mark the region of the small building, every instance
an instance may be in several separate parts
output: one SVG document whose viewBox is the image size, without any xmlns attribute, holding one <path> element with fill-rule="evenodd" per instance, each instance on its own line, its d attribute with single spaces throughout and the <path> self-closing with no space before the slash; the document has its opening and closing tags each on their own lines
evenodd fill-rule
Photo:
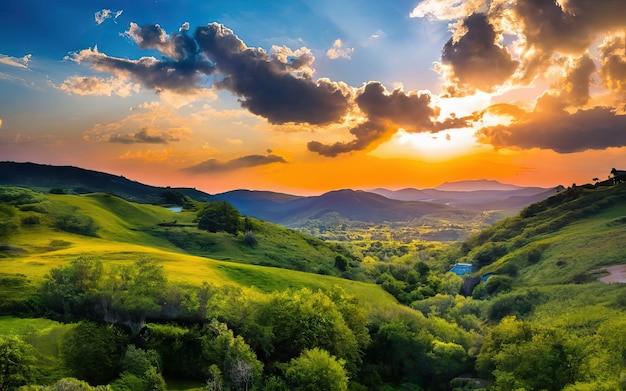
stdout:
<svg viewBox="0 0 626 391">
<path fill-rule="evenodd" d="M 472 264 L 464 263 L 457 263 L 449 270 L 452 272 L 460 276 L 470 273 L 471 273 L 472 269 Z"/>
</svg>

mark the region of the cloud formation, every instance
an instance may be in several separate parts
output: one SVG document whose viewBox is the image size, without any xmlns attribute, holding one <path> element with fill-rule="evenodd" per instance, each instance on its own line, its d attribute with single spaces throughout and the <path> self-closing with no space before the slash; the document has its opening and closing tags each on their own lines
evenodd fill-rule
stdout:
<svg viewBox="0 0 626 391">
<path fill-rule="evenodd" d="M 497 148 L 513 148 L 528 149 L 535 148 L 550 149 L 560 153 L 570 153 L 579 152 L 591 149 L 604 149 L 608 147 L 621 147 L 626 146 L 626 132 L 622 131 L 626 128 L 626 115 L 616 115 L 612 109 L 604 107 L 598 107 L 588 110 L 580 110 L 572 115 L 564 111 L 542 115 L 537 114 L 530 116 L 528 120 L 506 126 L 499 126 L 484 128 L 477 132 L 478 141 L 490 144 Z"/>
<path fill-rule="evenodd" d="M 220 173 L 241 169 L 276 163 L 287 163 L 283 157 L 276 155 L 270 154 L 268 155 L 249 155 L 226 161 L 215 159 L 210 159 L 196 165 L 183 169 L 183 171 L 195 174 Z"/>
<path fill-rule="evenodd" d="M 106 20 L 110 18 L 114 18 L 114 22 L 123 12 L 123 10 L 116 11 L 112 11 L 109 9 L 103 9 L 99 11 L 98 11 L 94 14 L 94 18 L 97 25 L 101 24 Z"/>
<path fill-rule="evenodd" d="M 103 95 L 107 96 L 116 95 L 122 97 L 127 97 L 139 92 L 139 84 L 124 81 L 116 77 L 113 77 L 105 79 L 89 76 L 72 76 L 64 81 L 58 88 L 62 90 L 77 95 Z"/>
<path fill-rule="evenodd" d="M 461 19 L 474 13 L 486 12 L 487 7 L 486 0 L 424 0 L 417 5 L 410 14 L 410 17 L 417 18 L 421 18 L 426 17 L 432 20 L 448 20 Z"/>
<path fill-rule="evenodd" d="M 307 144 L 309 150 L 324 156 L 334 157 L 340 154 L 364 149 L 375 146 L 386 140 L 401 127 L 408 132 L 437 132 L 445 129 L 466 127 L 471 125 L 466 118 L 456 118 L 452 117 L 440 122 L 434 120 L 440 115 L 440 109 L 431 104 L 431 96 L 427 93 L 420 93 L 413 91 L 406 93 L 400 89 L 393 90 L 390 94 L 380 82 L 370 82 L 363 87 L 355 99 L 357 106 L 367 116 L 367 121 L 358 125 L 349 131 L 356 138 L 349 142 L 338 142 L 330 145 L 326 145 L 316 141 L 312 141 Z"/>
<path fill-rule="evenodd" d="M 67 57 L 79 63 L 85 63 L 97 70 L 111 73 L 119 77 L 132 79 L 148 88 L 158 90 L 170 90 L 183 94 L 190 94 L 201 88 L 205 88 L 212 84 L 216 88 L 228 90 L 238 97 L 241 106 L 275 124 L 293 122 L 319 125 L 333 123 L 342 118 L 349 106 L 350 89 L 343 83 L 336 83 L 326 79 L 313 80 L 311 67 L 314 57 L 306 47 L 295 51 L 275 47 L 274 53 L 269 55 L 262 49 L 249 47 L 229 29 L 217 23 L 197 28 L 192 36 L 186 34 L 186 28 L 181 28 L 181 33 L 176 32 L 168 34 L 157 24 L 140 26 L 133 22 L 124 34 L 134 41 L 140 49 L 157 49 L 165 58 L 160 60 L 153 57 L 143 57 L 137 60 L 112 57 L 93 49 L 86 49 Z"/>
<path fill-rule="evenodd" d="M 600 74 L 603 86 L 626 96 L 626 33 L 622 33 L 618 35 L 607 37 L 599 48 L 599 52 L 601 57 L 601 69 Z"/>
<path fill-rule="evenodd" d="M 195 32 L 195 38 L 199 45 L 203 54 L 215 64 L 223 76 L 222 80 L 215 83 L 216 87 L 228 90 L 240 98 L 240 104 L 251 112 L 264 117 L 271 123 L 276 124 L 291 122 L 301 122 L 319 125 L 333 123 L 342 118 L 348 108 L 349 91 L 346 85 L 325 79 L 313 80 L 312 75 L 306 72 L 300 75 L 296 73 L 309 67 L 313 59 L 309 51 L 303 51 L 301 55 L 286 59 L 276 56 L 271 57 L 262 49 L 250 48 L 229 29 L 217 23 L 212 23 L 204 27 L 198 27 Z"/>
<path fill-rule="evenodd" d="M 328 58 L 332 60 L 341 58 L 346 59 L 350 59 L 353 52 L 354 52 L 354 48 L 345 47 L 343 43 L 340 39 L 336 39 L 334 42 L 332 47 L 327 50 L 326 54 Z"/>
<path fill-rule="evenodd" d="M 18 58 L 2 54 L 0 54 L 0 64 L 2 64 L 14 67 L 23 68 L 27 69 L 28 68 L 28 64 L 32 56 L 31 54 L 28 54 L 20 58 Z"/>
<path fill-rule="evenodd" d="M 170 142 L 180 141 L 183 134 L 188 133 L 185 129 L 171 129 L 167 131 L 159 131 L 148 128 L 141 128 L 137 133 L 125 134 L 118 133 L 109 136 L 108 141 L 112 143 L 131 144 L 135 144 L 139 143 L 144 144 L 167 144 Z"/>
<path fill-rule="evenodd" d="M 455 95 L 463 94 L 458 91 L 467 91 L 472 92 L 475 88 L 488 92 L 493 90 L 493 88 L 506 82 L 514 73 L 518 65 L 518 61 L 513 60 L 508 50 L 497 43 L 497 35 L 485 14 L 476 13 L 464 19 L 460 27 L 465 33 L 457 39 L 451 37 L 442 50 L 441 63 L 444 67 L 449 67 L 448 82 L 455 86 L 448 91 Z"/>
</svg>

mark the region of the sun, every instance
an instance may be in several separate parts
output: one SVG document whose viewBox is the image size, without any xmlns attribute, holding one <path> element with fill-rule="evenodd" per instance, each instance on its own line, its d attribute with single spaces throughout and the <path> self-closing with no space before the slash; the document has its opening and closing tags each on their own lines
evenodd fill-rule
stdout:
<svg viewBox="0 0 626 391">
<path fill-rule="evenodd" d="M 471 128 L 461 128 L 448 130 L 437 133 L 423 132 L 425 133 L 411 133 L 401 129 L 387 142 L 380 145 L 374 150 L 370 152 L 370 155 L 382 158 L 397 158 L 412 159 L 426 161 L 443 161 L 473 153 L 488 147 L 477 142 L 474 136 L 475 129 Z"/>
</svg>

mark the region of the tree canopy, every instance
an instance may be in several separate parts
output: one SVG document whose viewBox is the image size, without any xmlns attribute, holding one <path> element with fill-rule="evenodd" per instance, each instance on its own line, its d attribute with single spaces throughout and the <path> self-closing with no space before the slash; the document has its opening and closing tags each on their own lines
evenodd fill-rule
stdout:
<svg viewBox="0 0 626 391">
<path fill-rule="evenodd" d="M 242 229 L 241 213 L 227 201 L 216 201 L 208 203 L 198 212 L 197 216 L 198 228 L 204 230 L 211 232 L 226 232 L 231 234 L 235 234 Z"/>
</svg>

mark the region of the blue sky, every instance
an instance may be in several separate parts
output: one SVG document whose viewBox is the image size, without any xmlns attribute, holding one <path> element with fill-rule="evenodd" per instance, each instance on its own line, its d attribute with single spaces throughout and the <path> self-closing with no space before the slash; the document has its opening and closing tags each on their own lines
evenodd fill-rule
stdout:
<svg viewBox="0 0 626 391">
<path fill-rule="evenodd" d="M 624 162 L 626 141 L 626 4 L 621 0 L 571 0 L 554 3 L 540 0 L 284 1 L 63 1 L 3 0 L 0 5 L 0 159 L 72 165 L 115 173 L 153 184 L 195 186 L 211 192 L 243 187 L 307 193 L 346 187 L 429 187 L 445 181 L 488 178 L 511 183 L 546 186 L 587 181 Z"/>
</svg>

